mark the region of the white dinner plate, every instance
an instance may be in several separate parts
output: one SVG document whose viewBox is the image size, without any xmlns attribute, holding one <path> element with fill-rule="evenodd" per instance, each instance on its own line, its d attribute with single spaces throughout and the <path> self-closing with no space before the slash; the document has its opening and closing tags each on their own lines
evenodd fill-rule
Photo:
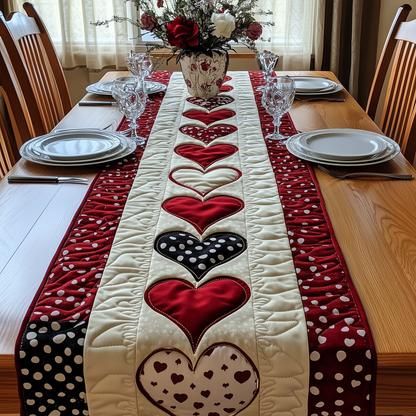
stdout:
<svg viewBox="0 0 416 416">
<path fill-rule="evenodd" d="M 305 92 L 300 92 L 296 91 L 296 95 L 301 96 L 309 95 L 314 96 L 324 95 L 327 94 L 331 94 L 339 92 L 343 90 L 343 86 L 340 84 L 336 84 L 335 88 L 330 90 L 315 91 Z"/>
<path fill-rule="evenodd" d="M 99 95 L 107 95 L 111 96 L 111 89 L 112 81 L 104 81 L 89 85 L 86 88 L 87 92 Z M 151 81 L 146 81 L 146 86 L 148 94 L 152 94 L 164 91 L 166 90 L 166 85 L 157 82 Z"/>
<path fill-rule="evenodd" d="M 106 163 L 126 156 L 130 154 L 135 150 L 137 145 L 133 139 L 123 136 L 121 139 L 121 146 L 118 148 L 101 157 L 93 157 L 90 159 L 66 160 L 51 159 L 48 155 L 38 153 L 32 149 L 32 145 L 37 138 L 28 141 L 23 144 L 19 151 L 23 158 L 29 161 L 40 164 L 54 166 L 79 166 Z"/>
<path fill-rule="evenodd" d="M 32 143 L 31 148 L 39 154 L 45 155 L 54 160 L 69 160 L 73 161 L 86 159 L 90 160 L 94 158 L 102 157 L 119 148 L 122 140 L 119 135 L 97 129 L 75 129 L 56 133 L 53 133 L 39 137 Z"/>
<path fill-rule="evenodd" d="M 368 158 L 381 154 L 386 150 L 386 146 L 385 136 L 373 132 L 356 129 L 325 129 L 303 134 L 298 141 L 300 147 L 306 152 L 310 154 L 314 157 L 344 161 L 349 160 L 354 160 Z"/>
<path fill-rule="evenodd" d="M 300 76 L 293 78 L 295 82 L 296 93 L 304 93 L 327 92 L 333 90 L 339 85 L 335 82 L 322 77 L 304 77 Z"/>
<path fill-rule="evenodd" d="M 296 140 L 292 144 L 297 152 L 302 155 L 306 157 L 310 157 L 314 159 L 323 162 L 334 163 L 340 162 L 344 164 L 345 166 L 352 165 L 366 161 L 372 162 L 377 160 L 384 159 L 389 156 L 396 151 L 396 147 L 391 144 L 391 143 L 386 141 L 386 146 L 385 150 L 381 153 L 374 155 L 370 157 L 356 159 L 344 160 L 335 159 L 330 157 L 319 157 L 309 152 L 304 150 L 300 145 L 300 141 L 305 134 L 306 133 L 302 133 L 297 135 Z"/>
<path fill-rule="evenodd" d="M 304 152 L 302 148 L 298 144 L 299 137 L 304 133 L 290 137 L 286 142 L 286 146 L 288 151 L 294 155 L 300 158 L 308 161 L 326 165 L 341 166 L 348 167 L 373 165 L 386 162 L 392 159 L 397 156 L 400 152 L 400 147 L 396 142 L 389 138 L 385 137 L 387 144 L 388 149 L 383 157 L 372 159 L 365 159 L 354 161 L 347 161 L 333 160 L 314 157 L 309 154 Z"/>
</svg>

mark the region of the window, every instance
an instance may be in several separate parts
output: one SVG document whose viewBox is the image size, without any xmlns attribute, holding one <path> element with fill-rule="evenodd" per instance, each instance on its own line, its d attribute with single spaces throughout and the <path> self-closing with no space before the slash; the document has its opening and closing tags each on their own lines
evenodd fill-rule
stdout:
<svg viewBox="0 0 416 416">
<path fill-rule="evenodd" d="M 137 27 L 127 22 L 118 23 L 110 22 L 109 24 L 96 27 L 90 22 L 105 21 L 114 16 L 128 17 L 135 21 L 140 16 L 132 2 L 121 0 L 31 0 L 42 17 L 54 43 L 64 68 L 83 66 L 93 70 L 99 70 L 108 66 L 125 67 L 124 58 L 132 49 L 139 50 L 144 47 L 145 42 L 155 40 L 149 34 L 140 39 Z M 271 19 L 275 22 L 275 26 L 264 28 L 263 38 L 270 38 L 272 42 L 258 42 L 258 50 L 268 49 L 282 56 L 283 70 L 309 70 L 311 56 L 315 55 L 316 69 L 320 69 L 323 39 L 322 41 L 324 10 L 324 0 L 259 0 L 259 8 L 273 11 Z M 23 11 L 20 0 L 13 0 L 15 10 Z M 270 19 L 266 15 L 263 20 Z M 263 19 L 260 15 L 258 21 Z"/>
</svg>

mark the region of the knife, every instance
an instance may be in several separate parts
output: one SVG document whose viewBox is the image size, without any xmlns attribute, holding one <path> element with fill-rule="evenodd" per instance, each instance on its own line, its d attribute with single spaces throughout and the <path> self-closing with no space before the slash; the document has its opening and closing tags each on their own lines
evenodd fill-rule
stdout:
<svg viewBox="0 0 416 416">
<path fill-rule="evenodd" d="M 81 101 L 77 104 L 80 106 L 117 106 L 117 103 L 114 101 Z"/>
<path fill-rule="evenodd" d="M 88 178 L 72 177 L 68 177 L 46 176 L 27 176 L 11 175 L 7 177 L 9 183 L 88 183 Z"/>
</svg>

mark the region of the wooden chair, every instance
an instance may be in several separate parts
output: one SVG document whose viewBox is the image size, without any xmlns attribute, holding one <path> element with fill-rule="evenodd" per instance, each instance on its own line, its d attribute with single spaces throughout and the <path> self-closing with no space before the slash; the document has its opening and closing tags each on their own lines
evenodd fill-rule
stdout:
<svg viewBox="0 0 416 416">
<path fill-rule="evenodd" d="M 11 63 L 18 79 L 28 108 L 36 136 L 50 132 L 55 126 L 70 110 L 72 106 L 69 92 L 62 68 L 51 40 L 42 20 L 31 3 L 24 3 L 24 8 L 28 16 L 18 12 L 11 13 L 7 19 L 0 12 L 0 33 L 10 58 Z"/>
<path fill-rule="evenodd" d="M 392 61 L 392 64 L 381 119 L 379 127 L 385 135 L 393 139 L 400 145 L 402 152 L 409 161 L 413 163 L 416 150 L 416 115 L 415 111 L 416 99 L 416 20 L 406 22 L 407 17 L 412 9 L 410 5 L 406 4 L 399 7 L 384 46 L 376 71 L 366 108 L 367 114 L 374 120 L 385 79 Z"/>
<path fill-rule="evenodd" d="M 0 173 L 3 177 L 17 161 L 20 158 L 18 150 L 23 143 L 32 138 L 35 134 L 31 120 L 21 88 L 9 59 L 9 55 L 1 38 L 0 39 L 0 90 L 1 94 L 0 107 Z"/>
</svg>

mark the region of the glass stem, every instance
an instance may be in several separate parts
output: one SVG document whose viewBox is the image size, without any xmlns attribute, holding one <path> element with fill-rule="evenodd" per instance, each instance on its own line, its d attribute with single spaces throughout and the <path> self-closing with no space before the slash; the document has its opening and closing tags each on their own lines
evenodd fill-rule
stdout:
<svg viewBox="0 0 416 416">
<path fill-rule="evenodd" d="M 133 118 L 129 126 L 130 127 L 132 131 L 131 134 L 131 138 L 136 139 L 137 139 L 137 131 L 138 125 L 136 123 L 137 118 Z"/>
<path fill-rule="evenodd" d="M 278 136 L 280 135 L 279 130 L 280 130 L 281 122 L 281 117 L 280 115 L 276 115 L 273 120 L 273 124 L 275 128 L 274 127 L 274 131 L 273 135 Z"/>
</svg>

